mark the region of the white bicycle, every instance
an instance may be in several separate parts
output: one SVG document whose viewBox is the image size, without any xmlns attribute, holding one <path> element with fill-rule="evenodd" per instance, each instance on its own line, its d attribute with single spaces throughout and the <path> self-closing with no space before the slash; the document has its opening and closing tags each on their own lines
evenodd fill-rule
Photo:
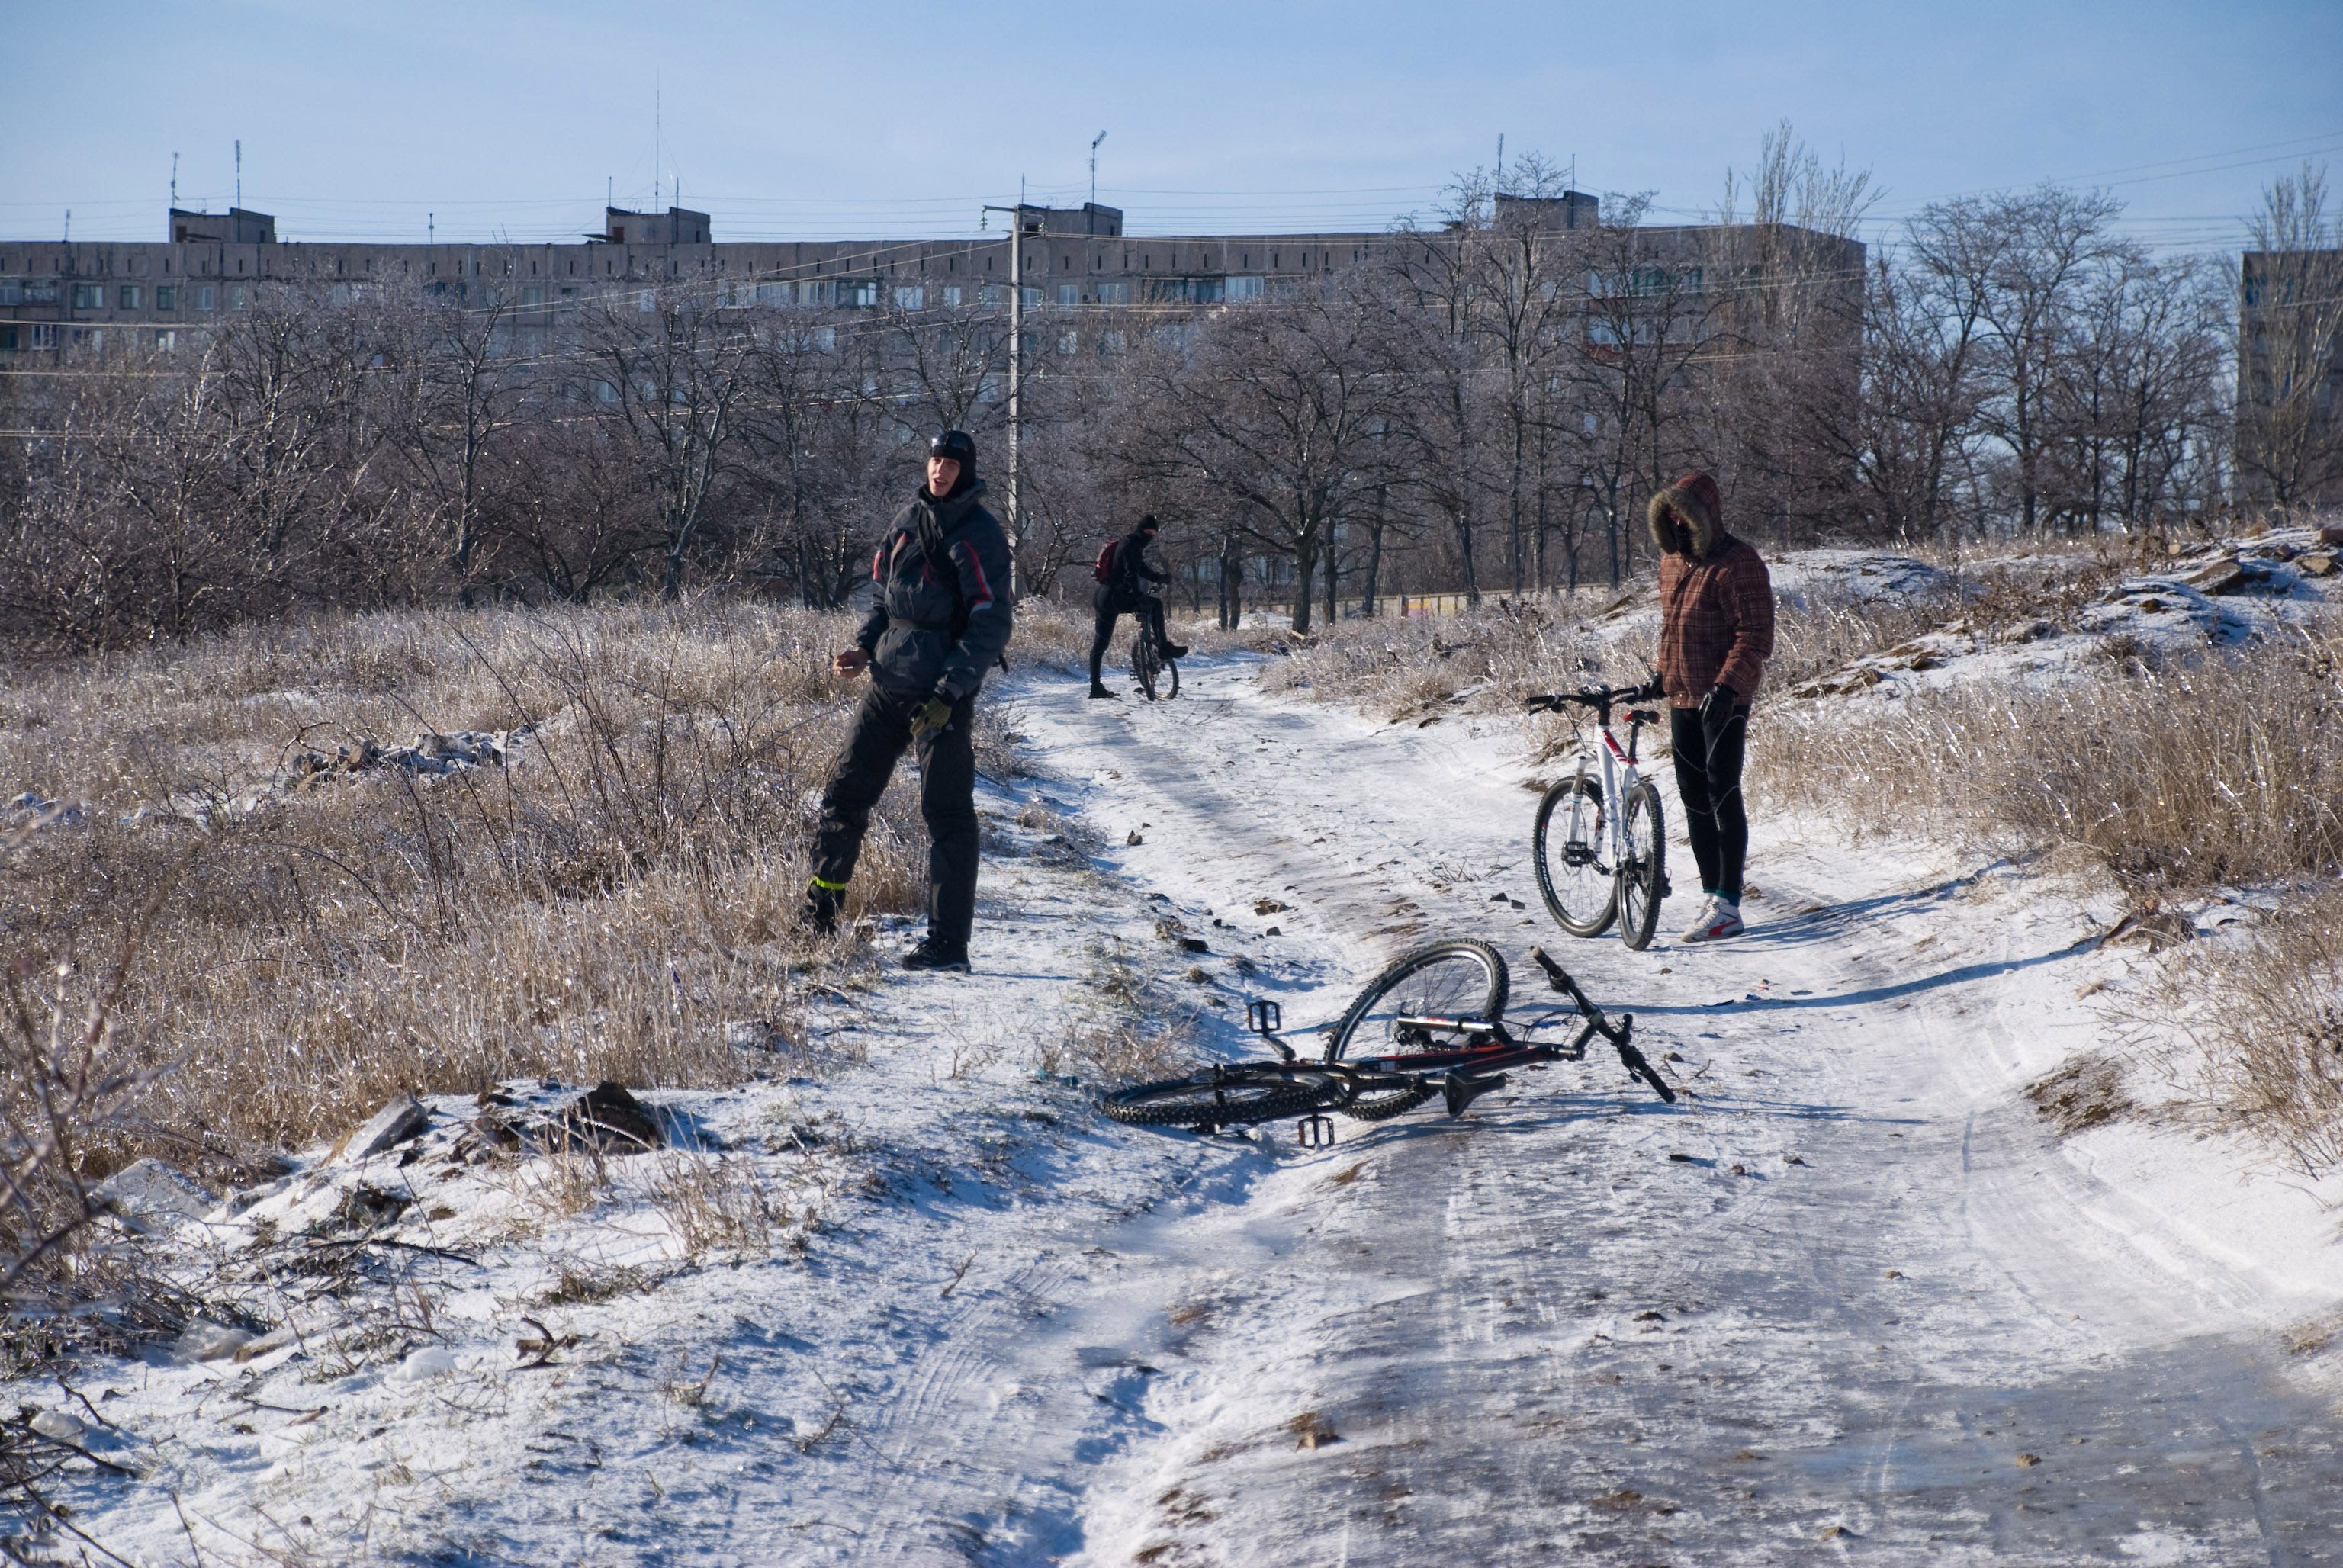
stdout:
<svg viewBox="0 0 2343 1568">
<path fill-rule="evenodd" d="M 1657 711 L 1626 708 L 1629 741 L 1623 750 L 1613 730 L 1613 709 L 1654 695 L 1649 686 L 1541 695 L 1524 700 L 1533 710 L 1560 711 L 1566 703 L 1593 709 L 1594 722 L 1585 733 L 1574 772 L 1550 787 L 1538 805 L 1532 851 L 1538 885 L 1547 909 L 1564 930 L 1582 939 L 1599 936 L 1616 923 L 1628 948 L 1639 950 L 1649 945 L 1656 927 L 1660 905 L 1671 890 L 1664 869 L 1665 833 L 1658 790 L 1637 770 L 1636 755 L 1641 728 L 1661 722 Z"/>
</svg>

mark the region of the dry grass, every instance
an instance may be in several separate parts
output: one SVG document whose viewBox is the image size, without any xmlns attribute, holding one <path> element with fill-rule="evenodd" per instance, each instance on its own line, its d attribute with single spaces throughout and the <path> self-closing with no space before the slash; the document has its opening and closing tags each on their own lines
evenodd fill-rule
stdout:
<svg viewBox="0 0 2343 1568">
<path fill-rule="evenodd" d="M 1635 649 L 1614 649 L 1593 636 L 1586 618 L 1600 613 L 1601 603 L 1591 595 L 1577 601 L 1488 600 L 1482 608 L 1451 616 L 1346 620 L 1302 640 L 1280 637 L 1263 644 L 1285 655 L 1262 673 L 1263 686 L 1324 702 L 1346 702 L 1389 721 L 1414 720 L 1426 725 L 1460 712 L 1519 712 L 1522 696 L 1566 687 L 1640 680 L 1647 672 Z"/>
<path fill-rule="evenodd" d="M 1860 829 L 1894 833 L 1925 823 L 1930 831 L 2023 854 L 2066 843 L 2090 849 L 2125 882 L 2141 890 L 2180 890 L 2343 870 L 2343 635 L 2330 626 L 2277 647 L 2203 655 L 2157 669 L 2133 658 L 2053 689 L 1925 694 L 1849 720 L 1836 705 L 1775 705 L 1752 731 L 1751 780 L 1766 800 L 1827 811 Z"/>
<path fill-rule="evenodd" d="M 216 640 L 0 674 L 0 789 L 87 808 L 85 817 L 0 837 L 0 930 L 32 1010 L 70 1001 L 47 977 L 67 954 L 114 951 L 146 897 L 163 894 L 122 998 L 116 1033 L 125 1067 L 177 1066 L 138 1101 L 136 1137 L 102 1140 L 78 1155 L 84 1173 L 99 1173 L 142 1143 L 218 1180 L 236 1179 L 261 1155 L 339 1131 L 400 1089 L 472 1092 L 501 1079 L 546 1073 L 644 1086 L 711 1083 L 738 1074 L 720 1027 L 726 1016 L 789 1019 L 790 979 L 831 955 L 792 930 L 814 798 L 856 689 L 826 672 L 843 619 L 740 602 L 714 601 L 550 613 L 422 614 L 243 629 Z M 517 764 L 428 777 L 386 766 L 282 785 L 302 754 L 387 748 L 420 734 L 526 729 Z M 900 786 L 880 805 L 849 913 L 916 909 L 925 881 L 915 805 Z"/>
<path fill-rule="evenodd" d="M 2191 945 L 2165 973 L 2164 1015 L 2181 1018 L 2202 1051 L 2205 1091 L 2241 1124 L 2281 1146 L 2302 1169 L 2314 1174 L 2343 1162 L 2343 887 L 2331 881 L 2293 889 L 2277 916 L 2243 949 L 2211 943 Z"/>
<path fill-rule="evenodd" d="M 666 1217 L 681 1243 L 687 1259 L 697 1260 L 713 1248 L 752 1252 L 770 1251 L 777 1225 L 787 1223 L 787 1210 L 769 1198 L 759 1181 L 751 1161 L 683 1150 L 668 1150 L 657 1156 L 659 1173 L 650 1189 L 651 1202 Z"/>
</svg>

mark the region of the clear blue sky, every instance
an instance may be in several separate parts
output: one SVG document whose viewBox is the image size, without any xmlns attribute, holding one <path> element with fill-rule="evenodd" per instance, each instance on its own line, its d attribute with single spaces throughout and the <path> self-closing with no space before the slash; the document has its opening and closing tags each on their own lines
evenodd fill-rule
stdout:
<svg viewBox="0 0 2343 1568">
<path fill-rule="evenodd" d="M 713 214 L 718 239 L 968 234 L 982 201 L 1083 199 L 1097 131 L 1099 199 L 1126 207 L 1133 233 L 1381 227 L 1400 213 L 1430 213 L 1453 173 L 1530 150 L 1576 162 L 1583 189 L 1654 192 L 1662 212 L 1696 213 L 1717 200 L 1726 166 L 1749 166 L 1765 129 L 1785 117 L 1827 156 L 1870 167 L 1888 191 L 1883 223 L 1945 196 L 2056 180 L 2113 186 L 2138 236 L 2159 246 L 2231 249 L 2266 178 L 2321 153 L 2343 184 L 2343 5 L 2335 0 L 1990 0 L 1962 5 L 1674 3 L 1173 4 L 610 5 L 602 0 L 382 5 L 227 0 L 199 7 L 126 0 L 102 6 L 28 6 L 9 26 L 15 70 L 0 110 L 10 156 L 0 181 L 0 239 L 57 238 L 70 206 L 75 238 L 161 239 L 175 150 L 182 206 L 225 208 L 235 193 L 232 142 L 242 138 L 244 205 L 277 214 L 288 239 L 421 239 L 430 213 L 443 239 L 566 239 L 599 226 L 607 179 L 620 206 L 649 205 L 654 184 Z"/>
</svg>

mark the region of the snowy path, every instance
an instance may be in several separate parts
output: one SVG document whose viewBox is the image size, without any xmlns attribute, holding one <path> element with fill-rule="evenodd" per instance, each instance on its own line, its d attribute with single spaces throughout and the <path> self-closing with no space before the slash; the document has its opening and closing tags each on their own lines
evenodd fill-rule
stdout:
<svg viewBox="0 0 2343 1568">
<path fill-rule="evenodd" d="M 2067 1563 L 2095 1552 L 2157 1562 L 2315 1563 L 2343 1561 L 2343 1417 L 2288 1359 L 2278 1330 L 2334 1309 L 2343 1278 L 2317 1208 L 2276 1181 L 2253 1185 L 2254 1205 L 2285 1207 L 2304 1247 L 2223 1231 L 2237 1220 L 2096 1174 L 2087 1141 L 2060 1150 L 2015 1091 L 2091 1033 L 2075 990 L 2108 968 L 2072 907 L 2035 902 L 2015 873 L 1853 859 L 1830 846 L 1760 842 L 1754 937 L 1728 949 L 1628 952 L 1614 940 L 1574 943 L 1490 893 L 1535 900 L 1523 856 L 1531 798 L 1460 721 L 1381 730 L 1343 714 L 1265 700 L 1237 668 L 1201 668 L 1175 704 L 1083 704 L 1078 688 L 1026 698 L 1030 730 L 1056 768 L 1096 776 L 1095 814 L 1112 833 L 1150 823 L 1122 869 L 1195 918 L 1209 907 L 1324 976 L 1329 990 L 1290 1016 L 1327 1014 L 1380 960 L 1423 934 L 1481 934 L 1514 957 L 1519 1011 L 1529 943 L 1548 944 L 1600 1000 L 1634 1011 L 1703 1094 L 1674 1111 L 1629 1091 L 1615 1070 L 1560 1065 L 1453 1123 L 1425 1111 L 1264 1171 L 1242 1204 L 1125 1229 L 1091 1296 L 1126 1320 L 1098 1322 L 1091 1359 L 1151 1365 L 1134 1432 L 1083 1487 L 1081 1562 L 1526 1563 L 1572 1550 L 1608 1562 L 1744 1563 L 1872 1549 L 1902 1560 Z M 1298 907 L 1256 918 L 1262 893 Z M 1133 1322 L 1131 1281 L 1154 1311 Z"/>
<path fill-rule="evenodd" d="M 1798 1563 L 1857 1553 L 1893 1563 L 2343 1563 L 2343 1261 L 2332 1218 L 2343 1183 L 2282 1181 L 2258 1150 L 2129 1121 L 2056 1141 L 2020 1091 L 2098 1035 L 2087 988 L 2123 993 L 2127 959 L 2094 950 L 2083 904 L 2040 875 L 1901 844 L 1850 849 L 1814 825 L 1760 823 L 1749 939 L 1704 950 L 1563 938 L 1540 909 L 1524 854 L 1534 803 L 1512 732 L 1455 717 L 1395 728 L 1264 695 L 1238 658 L 1197 663 L 1177 702 L 1098 704 L 1046 671 L 1005 691 L 1046 779 L 985 789 L 989 849 L 971 977 L 840 976 L 802 1056 L 736 1090 L 662 1092 L 659 1106 L 788 1208 L 789 1245 L 689 1247 L 653 1201 L 663 1156 L 612 1158 L 605 1187 L 549 1208 L 528 1196 L 533 1170 L 445 1159 L 473 1108 L 446 1096 L 424 1142 L 367 1165 L 310 1152 L 301 1180 L 241 1214 L 184 1228 L 190 1275 L 256 1268 L 371 1181 L 415 1199 L 387 1257 L 330 1278 L 279 1273 L 312 1326 L 246 1364 L 145 1355 L 75 1366 L 142 1479 L 75 1473 L 61 1498 L 107 1546 L 144 1563 L 397 1560 L 478 1563 L 1340 1564 Z M 1330 1019 L 1392 954 L 1439 935 L 1484 936 L 1514 961 L 1514 1020 L 1536 1016 L 1528 946 L 1544 943 L 1694 1091 L 1671 1109 L 1601 1058 L 1525 1074 L 1453 1122 L 1430 1107 L 1305 1152 L 1284 1123 L 1212 1141 L 1116 1127 L 1084 1108 L 1093 1086 L 1036 1081 L 1035 1055 L 1131 976 L 1192 1006 L 1201 1047 L 1254 1055 L 1233 1025 L 1243 994 L 1276 995 L 1294 1027 Z M 1048 835 L 1051 802 L 1085 818 L 1109 847 L 1091 861 Z M 543 1320 L 567 1348 L 540 1368 L 513 1348 Z M 1212 949 L 1192 957 L 1153 934 L 1169 917 Z M 57 1391 L 21 1378 L 0 1394 L 56 1405 Z M 1694 881 L 1676 823 L 1674 880 Z"/>
</svg>

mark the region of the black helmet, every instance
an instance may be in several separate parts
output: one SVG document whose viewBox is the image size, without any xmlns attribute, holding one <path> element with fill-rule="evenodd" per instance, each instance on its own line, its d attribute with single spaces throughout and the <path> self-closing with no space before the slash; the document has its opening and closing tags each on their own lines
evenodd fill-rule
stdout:
<svg viewBox="0 0 2343 1568">
<path fill-rule="evenodd" d="M 929 457 L 950 459 L 960 464 L 964 474 L 972 471 L 976 456 L 975 442 L 967 432 L 956 429 L 946 429 L 930 441 Z"/>
</svg>

